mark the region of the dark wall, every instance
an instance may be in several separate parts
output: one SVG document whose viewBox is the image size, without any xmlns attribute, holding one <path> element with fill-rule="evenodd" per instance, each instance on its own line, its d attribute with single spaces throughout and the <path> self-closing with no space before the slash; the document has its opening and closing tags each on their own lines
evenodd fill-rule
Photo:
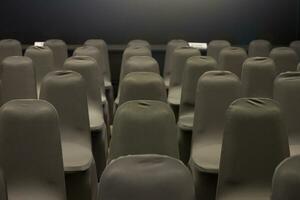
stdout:
<svg viewBox="0 0 300 200">
<path fill-rule="evenodd" d="M 166 43 L 170 38 L 181 37 L 191 41 L 207 41 L 220 38 L 229 40 L 234 43 L 245 44 L 256 38 L 266 38 L 277 44 L 285 44 L 297 38 L 299 22 L 298 0 L 1 0 L 0 23 L 0 38 L 15 38 L 25 43 L 31 43 L 37 40 L 44 40 L 50 38 L 61 38 L 72 44 L 81 43 L 88 38 L 101 37 L 111 44 L 122 44 L 133 38 L 144 38 L 153 44 Z"/>
</svg>

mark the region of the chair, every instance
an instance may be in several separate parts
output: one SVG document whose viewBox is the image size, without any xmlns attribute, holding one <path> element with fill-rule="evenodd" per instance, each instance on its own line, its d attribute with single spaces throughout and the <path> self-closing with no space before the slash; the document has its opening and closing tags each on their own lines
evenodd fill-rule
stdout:
<svg viewBox="0 0 300 200">
<path fill-rule="evenodd" d="M 50 39 L 46 41 L 45 41 L 44 45 L 49 47 L 51 49 L 53 53 L 54 63 L 54 68 L 58 70 L 59 69 L 61 69 L 64 63 L 68 56 L 68 49 L 67 45 L 63 40 L 57 39 Z"/>
<path fill-rule="evenodd" d="M 300 98 L 300 71 L 296 72 L 286 72 L 281 74 L 275 79 L 274 84 L 274 100 L 278 101 L 282 110 L 284 120 L 287 127 L 288 132 L 289 140 L 291 155 L 296 155 L 300 154 L 300 126 L 299 122 L 300 110 L 299 104 Z"/>
<path fill-rule="evenodd" d="M 36 85 L 35 74 L 32 61 L 30 58 L 21 56 L 12 56 L 4 59 L 1 66 L 2 94 L 2 103 L 5 103 L 11 100 L 16 99 L 36 99 L 37 97 Z"/>
<path fill-rule="evenodd" d="M 237 100 L 229 106 L 227 113 L 227 119 L 225 125 L 219 174 L 216 200 L 242 200 L 247 199 L 266 200 L 270 200 L 271 191 L 272 177 L 276 167 L 280 162 L 289 156 L 288 138 L 284 126 L 279 105 L 270 99 L 262 98 L 246 98 Z"/>
<path fill-rule="evenodd" d="M 163 74 L 166 87 L 169 88 L 170 83 L 170 79 L 171 69 L 172 67 L 170 63 L 172 56 L 173 53 L 176 48 L 181 47 L 188 47 L 189 45 L 187 41 L 180 39 L 176 39 L 168 42 L 166 49 L 165 56 L 164 66 L 164 70 Z"/>
<path fill-rule="evenodd" d="M 129 41 L 127 45 L 127 47 L 136 46 L 146 47 L 150 49 L 151 51 L 151 46 L 149 42 L 145 40 L 138 39 L 134 39 L 134 40 Z"/>
<path fill-rule="evenodd" d="M 127 74 L 121 83 L 120 90 L 120 97 L 119 106 L 126 102 L 134 100 L 155 100 L 165 102 L 167 97 L 166 90 L 163 80 L 160 75 L 152 72 L 132 72 L 128 74 Z"/>
<path fill-rule="evenodd" d="M 129 101 L 123 104 L 117 109 L 114 120 L 112 134 L 108 163 L 112 160 L 124 155 L 147 154 L 158 154 L 167 155 L 175 158 L 179 158 L 178 151 L 177 134 L 175 118 L 169 106 L 165 103 L 160 101 L 146 100 L 136 100 L 134 101 Z"/>
<path fill-rule="evenodd" d="M 299 172 L 300 164 L 300 155 L 292 157 L 286 159 L 280 164 L 277 167 L 273 176 L 272 189 L 272 195 L 271 200 L 296 200 L 300 199 L 299 187 L 300 185 L 300 176 Z"/>
<path fill-rule="evenodd" d="M 219 171 L 219 167 L 221 152 L 226 111 L 229 105 L 241 95 L 241 83 L 237 76 L 231 72 L 227 71 L 210 71 L 203 74 L 198 81 L 196 95 L 194 124 L 192 137 L 191 154 L 189 164 L 192 170 L 194 176 L 197 196 L 198 199 L 215 199 L 215 195 L 217 183 L 217 176 Z"/>
<path fill-rule="evenodd" d="M 213 41 L 209 42 L 207 50 L 207 56 L 209 56 L 213 58 L 218 62 L 219 58 L 219 55 L 222 49 L 226 47 L 230 47 L 231 46 L 230 42 L 229 42 L 225 40 L 211 40 Z"/>
<path fill-rule="evenodd" d="M 297 54 L 299 59 L 300 57 L 300 40 L 296 41 L 294 41 L 290 43 L 290 48 L 292 48 Z"/>
<path fill-rule="evenodd" d="M 182 139 L 179 143 L 182 148 L 180 149 L 181 159 L 184 163 L 187 163 L 189 159 L 190 145 L 193 126 L 194 118 L 195 100 L 197 84 L 198 80 L 204 73 L 208 71 L 215 70 L 217 65 L 216 61 L 212 57 L 202 56 L 194 56 L 189 58 L 186 62 L 186 66 L 184 72 L 183 71 L 182 90 L 181 99 L 179 111 L 178 124 L 177 122 L 180 132 L 180 138 Z"/>
<path fill-rule="evenodd" d="M 22 56 L 22 47 L 20 42 L 14 39 L 2 39 L 4 40 L 0 40 L 0 64 L 6 57 L 13 56 Z"/>
<path fill-rule="evenodd" d="M 243 65 L 241 79 L 243 87 L 243 96 L 248 97 L 261 97 L 272 98 L 273 96 L 273 82 L 275 78 L 276 74 L 276 67 L 274 62 L 272 59 L 265 57 L 252 57 L 247 59 L 246 59 Z"/>
<path fill-rule="evenodd" d="M 176 118 L 177 118 L 179 110 L 180 100 L 181 102 L 182 81 L 183 73 L 186 66 L 186 62 L 190 57 L 195 56 L 200 56 L 201 54 L 199 50 L 194 48 L 188 47 L 181 47 L 175 49 L 172 55 L 172 56 L 170 63 L 171 67 L 172 65 L 171 73 L 169 90 L 168 97 L 168 102 L 171 106 L 174 111 Z"/>
<path fill-rule="evenodd" d="M 100 88 L 98 83 L 97 68 L 98 67 L 97 63 L 93 58 L 86 56 L 75 56 L 67 59 L 63 67 L 63 69 L 67 70 L 71 70 L 77 72 L 82 76 L 85 81 L 87 89 L 87 97 L 89 120 L 89 126 L 91 131 L 92 137 L 92 145 L 93 153 L 95 158 L 99 179 L 102 172 L 106 165 L 107 149 L 107 132 L 106 125 L 104 119 L 103 106 L 100 101 L 101 97 L 101 93 Z"/>
<path fill-rule="evenodd" d="M 159 65 L 155 59 L 150 56 L 132 56 L 127 59 L 122 68 L 120 73 L 119 84 L 118 94 L 116 99 L 115 102 L 115 103 L 116 108 L 119 104 L 120 92 L 120 86 L 123 80 L 126 75 L 132 72 L 151 72 L 159 74 Z"/>
<path fill-rule="evenodd" d="M 171 157 L 159 155 L 132 155 L 119 158 L 110 163 L 104 172 L 100 182 L 100 200 L 155 200 L 153 199 L 160 200 L 168 199 L 177 200 L 195 200 L 195 194 L 192 177 L 188 169 L 179 161 Z"/>
<path fill-rule="evenodd" d="M 33 66 L 35 70 L 36 83 L 37 91 L 37 95 L 39 98 L 40 88 L 40 87 L 42 80 L 46 74 L 54 70 L 54 59 L 52 50 L 49 47 L 45 46 L 42 47 L 38 46 L 31 46 L 27 48 L 24 55 L 30 58 L 33 62 Z"/>
<path fill-rule="evenodd" d="M 219 57 L 219 65 L 220 69 L 230 71 L 234 73 L 240 78 L 241 78 L 242 66 L 244 62 L 247 58 L 247 54 L 245 50 L 239 47 L 226 47 L 221 50 Z"/>
<path fill-rule="evenodd" d="M 276 74 L 279 74 L 283 72 L 290 71 L 295 71 L 297 67 L 299 60 L 297 53 L 291 48 L 287 47 L 276 47 L 278 48 L 274 48 L 270 53 L 269 57 L 273 59 L 276 65 Z"/>
<path fill-rule="evenodd" d="M 17 200 L 21 199 L 26 200 L 66 200 L 65 182 L 64 178 L 63 163 L 61 148 L 58 116 L 54 107 L 45 101 L 39 100 L 19 100 L 10 101 L 3 105 L 0 110 L 0 165 L 4 173 L 7 185 L 7 194 L 9 200 Z"/>
<path fill-rule="evenodd" d="M 89 121 L 87 101 L 87 94 L 85 82 L 81 75 L 79 73 L 71 71 L 55 71 L 48 74 L 43 80 L 41 88 L 40 98 L 48 101 L 55 107 L 59 115 L 60 128 L 61 132 L 61 145 L 62 149 L 66 182 L 67 194 L 68 199 L 88 199 L 95 200 L 97 193 L 97 175 L 94 158 L 93 157 L 91 143 L 91 137 L 89 125 Z"/>
<path fill-rule="evenodd" d="M 269 41 L 260 39 L 259 40 L 255 40 L 251 41 L 249 45 L 248 52 L 249 57 L 268 57 L 270 53 L 272 46 L 272 45 Z"/>
</svg>

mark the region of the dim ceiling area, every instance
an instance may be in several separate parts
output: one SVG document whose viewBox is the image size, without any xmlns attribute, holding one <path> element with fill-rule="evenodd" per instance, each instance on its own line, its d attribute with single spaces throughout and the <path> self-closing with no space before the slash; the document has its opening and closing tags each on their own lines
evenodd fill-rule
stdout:
<svg viewBox="0 0 300 200">
<path fill-rule="evenodd" d="M 110 44 L 125 44 L 129 40 L 135 38 L 143 38 L 153 44 L 164 44 L 169 40 L 175 38 L 183 38 L 189 41 L 207 42 L 213 39 L 225 39 L 237 44 L 246 44 L 253 39 L 260 38 L 268 39 L 275 44 L 286 44 L 293 40 L 300 39 L 299 30 L 299 0 L 290 0 L 286 1 L 280 0 L 162 0 L 64 0 L 55 0 L 47 1 L 33 0 L 27 1 L 12 0 L 1 2 L 0 22 L 1 26 L 0 33 L 0 38 L 16 38 L 26 45 L 36 41 L 42 41 L 51 38 L 60 38 L 71 44 L 79 44 L 89 38 L 102 38 Z"/>
</svg>

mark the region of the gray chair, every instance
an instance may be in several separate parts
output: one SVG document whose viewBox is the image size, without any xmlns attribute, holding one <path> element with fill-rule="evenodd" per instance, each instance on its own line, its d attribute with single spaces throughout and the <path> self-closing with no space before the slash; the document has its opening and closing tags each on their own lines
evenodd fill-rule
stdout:
<svg viewBox="0 0 300 200">
<path fill-rule="evenodd" d="M 219 58 L 219 55 L 222 49 L 226 47 L 230 47 L 231 45 L 229 41 L 223 40 L 211 40 L 213 41 L 209 42 L 207 50 L 207 56 L 209 56 L 213 58 L 218 62 Z"/>
<path fill-rule="evenodd" d="M 92 152 L 90 128 L 89 127 L 89 121 L 87 101 L 87 94 L 85 82 L 81 75 L 79 73 L 71 71 L 64 71 L 55 71 L 48 74 L 43 80 L 41 88 L 40 98 L 48 101 L 55 107 L 59 115 L 60 128 L 61 132 L 61 145 L 62 149 L 66 182 L 67 195 L 68 199 L 86 199 L 95 200 L 97 193 L 97 175 L 95 163 Z"/>
<path fill-rule="evenodd" d="M 176 39 L 168 42 L 166 49 L 165 56 L 164 66 L 164 70 L 163 74 L 166 87 L 169 88 L 170 83 L 170 79 L 171 69 L 172 67 L 170 62 L 172 57 L 172 55 L 175 49 L 179 47 L 188 47 L 189 45 L 187 41 L 180 39 Z"/>
<path fill-rule="evenodd" d="M 44 45 L 49 47 L 52 50 L 54 59 L 54 68 L 57 69 L 61 69 L 64 63 L 68 56 L 68 49 L 67 45 L 63 40 L 57 39 L 50 39 L 46 41 Z"/>
<path fill-rule="evenodd" d="M 4 40 L 0 40 L 0 64 L 6 57 L 13 56 L 22 56 L 22 47 L 20 42 L 14 39 L 2 39 Z"/>
<path fill-rule="evenodd" d="M 294 156 L 286 159 L 278 166 L 277 167 L 273 176 L 272 189 L 272 195 L 271 200 L 296 200 L 300 199 L 300 194 L 299 190 L 300 184 L 300 175 L 299 171 L 300 167 L 300 156 L 298 155 L 299 156 Z"/>
<path fill-rule="evenodd" d="M 271 195 L 272 176 L 278 164 L 283 160 L 289 156 L 289 150 L 287 134 L 284 125 L 279 105 L 270 99 L 258 98 L 246 98 L 238 100 L 231 104 L 227 112 L 227 118 L 224 133 L 219 174 L 216 200 L 248 200 L 252 199 L 259 200 L 269 200 Z"/>
<path fill-rule="evenodd" d="M 290 48 L 292 48 L 297 54 L 300 59 L 300 40 L 296 40 L 298 41 L 294 41 L 290 43 Z"/>
<path fill-rule="evenodd" d="M 297 71 L 300 71 L 300 62 L 297 67 Z"/>
<path fill-rule="evenodd" d="M 178 125 L 180 137 L 179 141 L 180 147 L 180 155 L 181 159 L 184 163 L 188 163 L 190 151 L 190 146 L 192 133 L 194 118 L 195 100 L 197 84 L 198 80 L 204 73 L 208 71 L 215 70 L 217 65 L 216 61 L 212 57 L 200 56 L 193 56 L 186 61 L 186 65 L 185 69 L 183 73 L 182 88 L 181 100 L 180 104 L 178 121 Z"/>
<path fill-rule="evenodd" d="M 1 66 L 2 94 L 2 103 L 5 103 L 13 99 L 36 99 L 37 97 L 35 73 L 32 61 L 30 58 L 21 56 L 12 56 L 4 59 Z"/>
<path fill-rule="evenodd" d="M 133 101 L 129 101 L 121 105 L 117 110 L 115 115 L 108 162 L 121 156 L 137 154 L 158 154 L 167 155 L 175 158 L 179 158 L 178 151 L 177 134 L 175 118 L 173 113 L 169 106 L 165 103 L 160 101 L 146 100 L 137 100 Z"/>
<path fill-rule="evenodd" d="M 164 82 L 160 75 L 152 72 L 132 72 L 128 74 L 127 74 L 121 83 L 120 88 L 120 97 L 119 106 L 126 102 L 134 100 L 155 100 L 165 102 L 167 98 L 166 89 Z"/>
<path fill-rule="evenodd" d="M 54 70 L 54 59 L 52 50 L 49 47 L 45 46 L 42 47 L 38 46 L 31 46 L 27 48 L 25 52 L 25 56 L 30 57 L 33 62 L 33 64 L 35 72 L 36 79 L 37 95 L 39 98 L 40 88 L 40 87 L 42 80 L 46 74 Z"/>
<path fill-rule="evenodd" d="M 242 66 L 244 62 L 247 58 L 247 54 L 245 50 L 239 47 L 226 47 L 221 50 L 219 57 L 219 61 L 218 61 L 220 69 L 233 72 L 234 73 L 240 78 L 241 78 Z"/>
<path fill-rule="evenodd" d="M 186 65 L 186 62 L 190 57 L 195 56 L 200 56 L 201 54 L 199 50 L 194 48 L 188 47 L 179 47 L 177 48 L 176 48 L 171 56 L 170 65 L 172 66 L 171 73 L 169 90 L 168 95 L 168 103 L 171 105 L 176 117 L 177 117 L 179 110 L 179 106 L 181 101 L 182 83 L 183 73 L 185 69 Z"/>
<path fill-rule="evenodd" d="M 276 74 L 279 74 L 283 72 L 290 71 L 296 71 L 299 60 L 297 53 L 291 48 L 287 47 L 276 47 L 278 48 L 274 48 L 270 53 L 269 57 L 273 59 L 276 65 Z"/>
<path fill-rule="evenodd" d="M 272 45 L 269 41 L 260 39 L 256 40 L 254 40 L 250 42 L 248 49 L 248 53 L 249 57 L 268 57 L 270 53 L 272 46 Z"/>
<path fill-rule="evenodd" d="M 273 96 L 273 82 L 275 78 L 276 74 L 276 67 L 274 62 L 272 59 L 265 57 L 251 57 L 251 58 L 246 59 L 243 65 L 241 79 L 243 87 L 243 96 L 248 97 L 261 97 L 272 98 Z"/>
<path fill-rule="evenodd" d="M 4 173 L 7 185 L 7 194 L 9 200 L 17 200 L 21 199 L 26 200 L 66 200 L 66 195 L 63 165 L 63 161 L 61 149 L 59 124 L 58 119 L 58 115 L 54 107 L 45 101 L 39 100 L 12 100 L 2 106 L 0 110 L 0 165 Z"/>
<path fill-rule="evenodd" d="M 241 95 L 241 83 L 237 76 L 231 72 L 227 71 L 210 71 L 203 74 L 198 81 L 195 104 L 195 110 L 194 125 L 192 139 L 190 163 L 189 163 L 193 173 L 195 181 L 197 197 L 199 199 L 214 199 L 215 197 L 220 160 L 222 144 L 224 127 L 226 116 L 226 111 L 229 105 Z"/>
<path fill-rule="evenodd" d="M 100 177 L 101 174 L 106 165 L 107 149 L 107 131 L 105 121 L 104 119 L 103 106 L 100 101 L 101 97 L 101 93 L 100 88 L 98 83 L 97 85 L 97 67 L 98 67 L 97 63 L 93 58 L 86 56 L 75 56 L 67 59 L 63 67 L 63 69 L 67 70 L 71 70 L 80 73 L 84 79 L 86 84 L 87 94 L 88 111 L 89 117 L 89 124 L 92 136 L 92 147 L 94 156 L 96 163 L 98 175 Z"/>
<path fill-rule="evenodd" d="M 300 99 L 300 71 L 296 72 L 286 72 L 281 74 L 275 79 L 274 84 L 274 99 L 279 102 L 281 107 L 284 118 L 285 123 L 287 127 L 288 132 L 289 140 L 291 155 L 296 155 L 300 154 L 300 122 L 299 124 L 300 109 L 299 105 Z"/>
<path fill-rule="evenodd" d="M 0 199 L 2 200 L 6 200 L 8 199 L 7 194 L 7 190 L 5 177 L 1 169 L 0 171 Z"/>
<path fill-rule="evenodd" d="M 149 48 L 151 51 L 151 46 L 149 42 L 145 40 L 139 39 L 136 39 L 129 41 L 127 45 L 127 47 L 134 46 L 140 46 Z"/>
<path fill-rule="evenodd" d="M 134 155 L 130 156 L 125 156 L 117 159 L 112 162 L 108 166 L 104 172 L 100 182 L 100 200 L 164 200 L 168 199 L 177 200 L 195 200 L 195 194 L 192 177 L 188 169 L 179 161 L 171 157 L 159 155 Z"/>
<path fill-rule="evenodd" d="M 159 74 L 159 65 L 155 59 L 153 57 L 149 56 L 132 56 L 127 59 L 122 68 L 120 73 L 119 84 L 118 94 L 115 101 L 115 104 L 116 108 L 119 104 L 120 92 L 120 86 L 123 80 L 126 75 L 132 72 L 151 72 Z"/>
</svg>

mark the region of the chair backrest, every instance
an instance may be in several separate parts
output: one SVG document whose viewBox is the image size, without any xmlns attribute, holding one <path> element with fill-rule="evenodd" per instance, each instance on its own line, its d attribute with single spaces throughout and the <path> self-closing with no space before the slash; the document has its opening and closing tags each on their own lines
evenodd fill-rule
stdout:
<svg viewBox="0 0 300 200">
<path fill-rule="evenodd" d="M 296 156 L 295 156 L 288 158 L 281 162 L 281 163 L 276 169 L 273 177 L 272 188 L 272 195 L 271 200 L 296 200 L 300 199 L 299 186 L 300 188 L 300 175 L 299 171 L 300 165 L 300 155 Z"/>
<path fill-rule="evenodd" d="M 209 42 L 207 50 L 207 56 L 209 56 L 213 58 L 218 62 L 219 58 L 219 55 L 222 49 L 226 47 L 230 47 L 231 45 L 232 44 L 228 41 L 224 40 L 211 40 L 213 41 Z"/>
<path fill-rule="evenodd" d="M 242 74 L 241 79 L 243 87 L 243 96 L 248 97 L 261 97 L 272 98 L 273 96 L 273 82 L 276 76 L 276 67 L 274 62 L 272 59 L 265 57 L 251 57 L 253 58 L 249 58 L 244 62 L 242 70 Z"/>
<path fill-rule="evenodd" d="M 239 47 L 226 47 L 221 50 L 219 57 L 219 65 L 220 69 L 230 71 L 236 74 L 239 78 L 241 77 L 242 67 L 242 66 L 244 62 L 247 58 L 247 54 L 245 50 Z"/>
<path fill-rule="evenodd" d="M 31 199 L 32 195 L 29 191 L 42 190 L 41 198 L 49 193 L 56 195 L 57 199 L 66 199 L 65 189 L 64 172 L 58 119 L 58 115 L 54 107 L 45 101 L 39 100 L 12 100 L 5 104 L 0 109 L 0 165 L 5 175 L 7 186 L 9 199 L 14 199 L 18 198 Z"/>
<path fill-rule="evenodd" d="M 299 60 L 299 58 L 297 54 L 292 48 L 286 47 L 276 47 L 278 48 L 274 48 L 270 53 L 269 57 L 273 59 L 276 65 L 276 73 L 279 74 L 283 72 L 290 71 L 295 71 L 297 67 Z"/>
<path fill-rule="evenodd" d="M 136 46 L 140 46 L 149 48 L 151 51 L 151 46 L 149 42 L 145 40 L 139 39 L 136 39 L 129 41 L 127 45 L 127 47 Z"/>
<path fill-rule="evenodd" d="M 300 40 L 296 40 L 298 41 L 294 41 L 290 43 L 290 48 L 292 48 L 297 54 L 300 59 Z"/>
<path fill-rule="evenodd" d="M 32 61 L 30 58 L 21 56 L 12 56 L 4 59 L 1 66 L 2 70 L 1 76 L 2 84 L 2 103 L 6 102 L 13 99 L 36 99 L 37 97 L 35 73 Z"/>
<path fill-rule="evenodd" d="M 227 118 L 224 133 L 218 182 L 217 193 L 217 199 L 221 199 L 231 191 L 240 188 L 246 187 L 256 189 L 270 191 L 273 173 L 277 165 L 283 160 L 289 156 L 289 148 L 287 135 L 282 118 L 280 109 L 278 104 L 271 99 L 263 98 L 243 98 L 237 100 L 230 105 L 227 112 Z"/>
<path fill-rule="evenodd" d="M 249 57 L 268 57 L 272 47 L 272 45 L 269 41 L 265 40 L 259 39 L 258 40 L 254 40 L 250 42 L 248 49 L 248 53 Z"/>
<path fill-rule="evenodd" d="M 168 42 L 166 49 L 165 55 L 164 70 L 164 76 L 166 76 L 170 75 L 171 71 L 171 67 L 170 63 L 172 55 L 175 49 L 179 47 L 187 47 L 189 46 L 187 41 L 180 39 L 176 39 Z"/>
<path fill-rule="evenodd" d="M 133 155 L 131 156 L 125 156 L 117 159 L 110 163 L 104 171 L 100 181 L 100 200 L 155 200 L 164 200 L 168 199 L 177 200 L 195 200 L 195 194 L 193 182 L 191 174 L 185 165 L 181 161 L 167 156 L 157 155 Z"/>
<path fill-rule="evenodd" d="M 6 57 L 13 56 L 22 56 L 22 47 L 20 42 L 14 39 L 2 39 L 4 40 L 0 40 L 0 64 Z"/>
<path fill-rule="evenodd" d="M 121 83 L 120 88 L 120 98 L 119 105 L 120 105 L 128 101 L 135 100 L 154 100 L 166 102 L 167 95 L 166 92 L 166 88 L 164 84 L 164 82 L 160 75 L 152 72 L 132 72 L 128 74 L 127 74 Z"/>
<path fill-rule="evenodd" d="M 61 69 L 64 63 L 68 56 L 68 49 L 67 45 L 63 40 L 57 39 L 50 39 L 46 41 L 45 42 L 45 46 L 47 46 L 52 50 L 54 59 L 54 68 L 57 69 Z"/>
<path fill-rule="evenodd" d="M 136 100 L 134 101 L 129 101 L 121 105 L 117 110 L 114 119 L 109 157 L 109 161 L 124 155 L 141 154 L 159 154 L 166 155 L 178 158 L 177 129 L 174 114 L 168 104 L 160 101 L 146 100 Z"/>
<path fill-rule="evenodd" d="M 201 54 L 199 50 L 195 48 L 187 47 L 177 47 L 171 55 L 170 63 L 171 67 L 171 71 L 170 86 L 171 87 L 182 85 L 182 80 L 183 74 L 186 64 L 187 59 L 193 56 L 200 56 Z"/>
<path fill-rule="evenodd" d="M 195 101 L 197 85 L 198 80 L 204 73 L 208 71 L 215 70 L 217 65 L 216 61 L 211 57 L 203 56 L 194 56 L 189 58 L 188 58 L 183 74 L 182 86 L 181 101 L 179 113 L 182 114 L 191 110 L 194 110 Z"/>
</svg>

